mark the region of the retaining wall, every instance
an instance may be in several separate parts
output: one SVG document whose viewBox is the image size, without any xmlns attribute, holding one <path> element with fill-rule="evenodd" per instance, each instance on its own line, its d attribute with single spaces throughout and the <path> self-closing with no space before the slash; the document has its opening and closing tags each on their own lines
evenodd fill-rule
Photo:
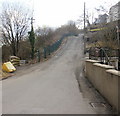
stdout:
<svg viewBox="0 0 120 116">
<path fill-rule="evenodd" d="M 119 99 L 118 96 L 118 85 L 120 85 L 120 80 L 119 82 L 120 76 L 120 71 L 115 70 L 113 66 L 105 65 L 106 64 L 101 64 L 97 61 L 93 60 L 86 60 L 86 76 L 89 80 L 94 86 L 108 101 L 116 110 L 120 112 L 120 107 L 117 106 L 119 105 L 118 102 L 119 102 L 118 99 Z"/>
</svg>

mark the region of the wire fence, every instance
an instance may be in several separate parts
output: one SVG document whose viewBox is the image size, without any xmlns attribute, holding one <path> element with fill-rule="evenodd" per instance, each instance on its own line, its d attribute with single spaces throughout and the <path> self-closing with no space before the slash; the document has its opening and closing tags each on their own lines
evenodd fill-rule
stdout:
<svg viewBox="0 0 120 116">
<path fill-rule="evenodd" d="M 61 38 L 51 45 L 46 45 L 48 46 L 44 47 L 42 51 L 38 50 L 37 51 L 35 54 L 35 60 L 36 58 L 38 63 L 39 62 L 43 59 L 46 59 L 47 58 L 54 52 L 59 48 L 62 43 L 62 42 L 65 37 L 71 36 L 74 34 L 67 33 L 69 34 L 64 34 Z"/>
</svg>

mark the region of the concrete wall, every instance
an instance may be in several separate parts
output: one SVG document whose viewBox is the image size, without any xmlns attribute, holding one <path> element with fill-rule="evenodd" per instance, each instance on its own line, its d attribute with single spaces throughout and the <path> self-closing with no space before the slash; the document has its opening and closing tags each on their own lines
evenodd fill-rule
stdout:
<svg viewBox="0 0 120 116">
<path fill-rule="evenodd" d="M 117 80 L 120 79 L 120 72 L 114 69 L 114 67 L 102 64 L 101 65 L 98 61 L 92 60 L 87 60 L 86 63 L 86 76 L 89 80 L 94 86 L 108 101 L 113 107 L 119 111 L 120 111 L 120 108 L 118 108 L 118 85 L 120 85 L 120 81 Z"/>
</svg>

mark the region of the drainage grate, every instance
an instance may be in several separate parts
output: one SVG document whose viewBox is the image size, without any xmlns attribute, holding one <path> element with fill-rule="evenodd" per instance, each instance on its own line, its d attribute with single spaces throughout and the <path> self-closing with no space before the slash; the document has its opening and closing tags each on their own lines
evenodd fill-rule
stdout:
<svg viewBox="0 0 120 116">
<path fill-rule="evenodd" d="M 105 103 L 99 102 L 91 102 L 90 105 L 94 108 L 99 108 L 102 107 L 100 108 L 106 107 Z"/>
</svg>

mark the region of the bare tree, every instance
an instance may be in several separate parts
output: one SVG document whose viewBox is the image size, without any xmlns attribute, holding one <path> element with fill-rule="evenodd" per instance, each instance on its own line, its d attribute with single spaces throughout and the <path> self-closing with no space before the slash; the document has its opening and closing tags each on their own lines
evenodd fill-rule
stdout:
<svg viewBox="0 0 120 116">
<path fill-rule="evenodd" d="M 117 49 L 118 47 L 118 45 L 117 42 L 118 44 L 117 39 L 117 33 L 116 24 L 117 26 L 116 22 L 113 22 L 109 23 L 100 27 L 102 29 L 100 30 L 94 34 L 93 33 L 92 39 L 97 46 L 100 47 L 106 47 L 110 49 Z"/>
<path fill-rule="evenodd" d="M 87 23 L 87 26 L 90 26 L 90 19 L 91 15 L 88 11 L 90 10 L 86 10 L 85 17 L 85 26 Z M 81 14 L 79 17 L 78 21 L 77 19 L 77 24 L 81 26 L 82 24 L 83 26 L 84 20 L 84 14 Z"/>
<path fill-rule="evenodd" d="M 94 9 L 98 12 L 98 14 L 104 13 L 108 13 L 108 10 L 102 5 L 101 5 L 97 8 Z"/>
<path fill-rule="evenodd" d="M 110 22 L 112 23 L 107 24 L 106 28 L 100 32 L 101 34 L 101 39 L 105 46 L 109 48 L 116 49 L 118 47 L 117 40 L 117 36 L 116 23 L 114 22 Z"/>
<path fill-rule="evenodd" d="M 38 47 L 44 47 L 51 44 L 53 39 L 54 32 L 52 28 L 48 27 L 40 28 L 39 26 L 38 29 L 36 31 L 36 39 L 37 37 L 36 43 L 36 47 L 40 48 Z"/>
<path fill-rule="evenodd" d="M 20 42 L 27 33 L 28 30 L 27 30 L 29 26 L 28 25 L 28 16 L 29 18 L 28 10 L 27 10 L 24 8 L 19 4 L 15 4 L 11 3 L 13 4 L 3 4 L 2 12 L 1 15 L 0 20 L 1 18 L 1 26 L 2 38 L 2 42 L 5 44 L 10 46 L 12 50 L 12 54 L 14 55 L 18 55 L 17 54 L 19 50 L 19 44 Z"/>
</svg>

